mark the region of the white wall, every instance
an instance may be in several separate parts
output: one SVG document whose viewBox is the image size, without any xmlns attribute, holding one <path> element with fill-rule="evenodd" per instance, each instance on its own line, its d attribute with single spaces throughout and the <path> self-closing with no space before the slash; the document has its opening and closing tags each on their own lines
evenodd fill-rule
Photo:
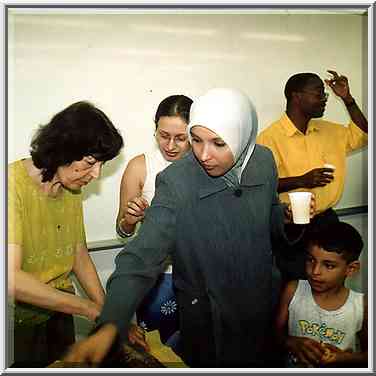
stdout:
<svg viewBox="0 0 376 376">
<path fill-rule="evenodd" d="M 226 86 L 239 88 L 248 93 L 253 100 L 259 113 L 260 129 L 279 117 L 285 106 L 283 88 L 288 77 L 297 72 L 311 71 L 327 78 L 326 69 L 334 69 L 349 76 L 351 91 L 361 106 L 365 106 L 367 85 L 366 58 L 364 24 L 367 18 L 358 14 L 325 14 L 319 11 L 308 14 L 284 11 L 280 13 L 234 14 L 209 11 L 213 14 L 185 12 L 163 14 L 150 11 L 128 14 L 123 11 L 98 14 L 73 11 L 62 14 L 57 10 L 47 13 L 40 10 L 27 13 L 17 10 L 10 10 L 9 22 L 8 87 L 9 100 L 8 147 L 9 162 L 27 155 L 31 136 L 39 123 L 45 123 L 57 112 L 77 100 L 90 100 L 106 112 L 123 134 L 126 146 L 120 157 L 105 166 L 102 179 L 85 188 L 85 219 L 88 241 L 97 241 L 115 238 L 114 223 L 118 205 L 118 191 L 122 172 L 129 158 L 149 147 L 153 141 L 153 117 L 158 103 L 168 95 L 182 93 L 194 98 L 212 87 Z M 349 157 L 349 171 L 344 194 L 338 208 L 367 204 L 367 150 Z M 342 103 L 331 94 L 325 116 L 330 120 L 347 123 L 348 116 Z"/>
</svg>

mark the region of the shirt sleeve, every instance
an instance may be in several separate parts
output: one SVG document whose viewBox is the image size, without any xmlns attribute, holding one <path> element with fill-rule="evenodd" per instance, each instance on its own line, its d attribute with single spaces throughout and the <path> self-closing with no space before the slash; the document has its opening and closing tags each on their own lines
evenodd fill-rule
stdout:
<svg viewBox="0 0 376 376">
<path fill-rule="evenodd" d="M 362 130 L 352 121 L 351 120 L 349 124 L 346 128 L 345 126 L 346 132 L 346 152 L 347 154 L 353 151 L 361 148 L 367 145 L 368 141 L 368 134 L 366 133 Z"/>
<path fill-rule="evenodd" d="M 126 340 L 130 321 L 135 311 L 145 295 L 154 285 L 158 276 L 162 273 L 165 266 L 164 261 L 173 251 L 175 246 L 176 222 L 176 196 L 167 181 L 161 173 L 156 178 L 156 193 L 150 207 L 146 210 L 144 222 L 137 236 L 131 240 L 118 255 L 115 260 L 116 268 L 107 283 L 107 293 L 105 303 L 101 314 L 98 320 L 98 325 L 108 322 L 112 322 L 117 326 L 119 336 L 122 341 Z"/>
<path fill-rule="evenodd" d="M 14 168 L 10 167 L 8 173 L 8 243 L 22 245 L 23 243 L 23 236 L 22 229 L 23 217 L 22 202 L 19 190 L 21 188 L 17 185 L 16 178 Z"/>
</svg>

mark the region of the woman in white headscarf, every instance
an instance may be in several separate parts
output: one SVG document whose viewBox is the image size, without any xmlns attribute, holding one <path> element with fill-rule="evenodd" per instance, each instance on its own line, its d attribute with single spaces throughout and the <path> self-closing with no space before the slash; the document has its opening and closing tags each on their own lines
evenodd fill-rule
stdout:
<svg viewBox="0 0 376 376">
<path fill-rule="evenodd" d="M 116 269 L 109 279 L 105 304 L 98 323 L 100 327 L 92 336 L 75 346 L 65 360 L 97 362 L 101 361 L 116 338 L 125 341 L 128 328 L 124 321 L 124 316 L 129 320 L 140 301 L 154 283 L 167 256 L 173 259 L 173 277 L 180 315 L 181 353 L 184 361 L 191 367 L 248 367 L 269 366 L 269 337 L 272 309 L 272 265 L 271 242 L 273 237 L 281 242 L 286 240 L 284 234 L 285 210 L 279 203 L 277 193 L 277 175 L 272 153 L 266 148 L 255 144 L 257 129 L 257 117 L 254 107 L 248 97 L 240 91 L 229 89 L 212 89 L 192 104 L 190 115 L 189 133 L 193 152 L 170 166 L 158 175 L 156 183 L 156 195 L 145 216 L 145 221 L 137 238 L 128 244 L 116 259 Z"/>
</svg>

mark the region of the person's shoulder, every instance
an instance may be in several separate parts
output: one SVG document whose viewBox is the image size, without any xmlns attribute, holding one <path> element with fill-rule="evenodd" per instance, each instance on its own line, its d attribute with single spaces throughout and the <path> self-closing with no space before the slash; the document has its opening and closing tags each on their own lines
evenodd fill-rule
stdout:
<svg viewBox="0 0 376 376">
<path fill-rule="evenodd" d="M 273 150 L 274 150 L 276 146 L 284 137 L 283 125 L 281 124 L 280 120 L 274 122 L 262 130 L 261 131 L 258 135 L 255 141 L 259 144 L 264 145 Z"/>
<path fill-rule="evenodd" d="M 195 158 L 191 151 L 184 156 L 180 159 L 172 163 L 157 175 L 158 179 L 162 179 L 171 184 L 178 187 L 179 190 L 189 187 L 191 182 L 197 181 L 198 176 L 203 173 L 199 167 L 198 169 L 198 163 Z"/>
<path fill-rule="evenodd" d="M 290 280 L 292 281 L 288 281 L 285 286 L 285 291 L 288 295 L 292 297 L 296 292 L 298 288 L 299 284 L 300 281 L 298 280 Z"/>
<path fill-rule="evenodd" d="M 143 181 L 145 179 L 146 171 L 146 166 L 145 155 L 143 154 L 139 154 L 131 159 L 128 163 L 124 171 L 123 176 L 123 181 L 124 179 L 128 181 L 130 179 L 139 181 Z"/>
<path fill-rule="evenodd" d="M 22 160 L 18 160 L 14 161 L 8 164 L 8 171 L 15 171 L 19 170 L 21 166 Z"/>
<path fill-rule="evenodd" d="M 340 131 L 345 129 L 345 125 L 324 119 L 311 119 L 312 122 L 317 128 L 330 131 L 336 130 L 340 130 Z"/>
<path fill-rule="evenodd" d="M 274 135 L 274 134 L 279 132 L 282 128 L 281 118 L 277 120 L 275 120 L 267 125 L 267 126 L 260 131 L 259 136 L 269 136 Z"/>
<path fill-rule="evenodd" d="M 261 144 L 256 144 L 255 147 L 255 149 L 251 158 L 253 158 L 257 159 L 257 161 L 261 163 L 264 162 L 270 162 L 274 160 L 273 154 L 269 147 L 265 146 Z"/>
<path fill-rule="evenodd" d="M 180 159 L 172 163 L 167 167 L 156 175 L 156 187 L 158 187 L 162 184 L 167 187 L 171 195 L 175 197 L 186 197 L 190 196 L 195 191 L 191 189 L 193 184 L 199 184 L 199 180 L 198 175 L 200 170 L 195 162 L 194 156 L 190 152 Z"/>
<path fill-rule="evenodd" d="M 291 280 L 286 283 L 282 290 L 281 297 L 281 301 L 288 306 L 289 306 L 294 297 L 298 287 L 299 281 L 297 280 Z"/>
<path fill-rule="evenodd" d="M 26 172 L 24 167 L 23 164 L 22 160 L 17 160 L 7 165 L 9 166 L 8 167 L 8 181 L 16 181 L 14 180 L 20 181 L 25 179 Z"/>
<path fill-rule="evenodd" d="M 267 146 L 260 144 L 256 144 L 255 147 L 254 153 L 256 153 L 262 155 L 268 155 L 272 154 L 271 150 Z"/>
<path fill-rule="evenodd" d="M 141 154 L 137 155 L 128 161 L 127 168 L 133 169 L 137 169 L 144 168 L 145 164 L 145 154 Z"/>
<path fill-rule="evenodd" d="M 367 300 L 367 294 L 362 292 L 357 291 L 351 288 L 349 288 L 349 294 L 350 294 L 354 297 L 361 300 Z"/>
<path fill-rule="evenodd" d="M 175 177 L 173 176 L 177 175 L 182 178 L 187 174 L 191 173 L 196 170 L 195 168 L 195 164 L 194 162 L 195 158 L 192 152 L 193 151 L 190 151 L 186 154 L 180 159 L 172 163 L 160 173 L 162 174 L 162 173 L 166 176 L 170 176 Z"/>
</svg>

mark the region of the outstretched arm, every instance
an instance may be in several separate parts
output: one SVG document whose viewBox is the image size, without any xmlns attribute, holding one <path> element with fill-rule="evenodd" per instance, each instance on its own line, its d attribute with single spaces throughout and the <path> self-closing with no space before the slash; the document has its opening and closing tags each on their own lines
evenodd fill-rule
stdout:
<svg viewBox="0 0 376 376">
<path fill-rule="evenodd" d="M 147 292 L 154 286 L 156 278 L 163 270 L 167 256 L 174 250 L 175 240 L 176 194 L 170 188 L 171 184 L 164 179 L 157 177 L 156 194 L 138 236 L 128 243 L 116 258 L 116 267 L 114 272 L 110 277 L 107 284 L 107 293 L 104 306 L 98 321 L 99 330 L 73 347 L 65 360 L 82 362 L 87 361 L 96 362 L 101 361 L 118 335 L 123 342 L 127 337 L 131 317 Z M 101 350 L 97 351 L 100 346 Z"/>
<path fill-rule="evenodd" d="M 332 89 L 334 93 L 342 99 L 352 120 L 363 132 L 368 133 L 368 122 L 366 118 L 358 106 L 355 100 L 350 93 L 350 90 L 347 76 L 339 75 L 336 71 L 330 70 L 327 71 L 332 75 L 332 79 L 326 79 L 325 81 L 328 86 Z"/>
</svg>

